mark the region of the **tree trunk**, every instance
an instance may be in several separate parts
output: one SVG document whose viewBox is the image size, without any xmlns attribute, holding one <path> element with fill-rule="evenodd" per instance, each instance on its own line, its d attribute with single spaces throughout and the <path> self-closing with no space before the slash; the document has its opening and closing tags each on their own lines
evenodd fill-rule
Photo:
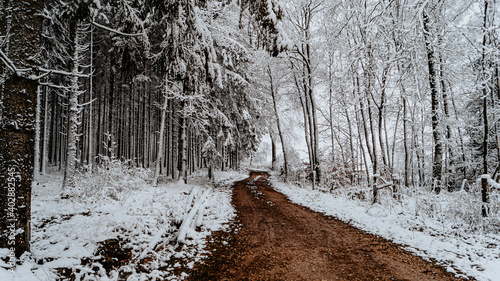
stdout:
<svg viewBox="0 0 500 281">
<path fill-rule="evenodd" d="M 70 25 L 70 40 L 72 45 L 70 52 L 71 61 L 70 64 L 70 69 L 73 74 L 70 79 L 69 103 L 68 108 L 67 150 L 66 162 L 62 187 L 63 191 L 63 197 L 68 196 L 68 190 L 74 188 L 75 184 L 76 161 L 78 128 L 78 121 L 80 110 L 78 103 L 79 89 L 77 73 L 78 73 L 79 58 L 78 43 L 78 22 L 75 20 L 71 20 Z"/>
<path fill-rule="evenodd" d="M 284 159 L 283 166 L 283 175 L 285 179 L 287 178 L 288 170 L 287 154 L 286 149 L 284 138 L 284 135 L 281 126 L 281 120 L 278 112 L 277 101 L 276 93 L 277 89 L 275 89 L 273 77 L 270 66 L 268 63 L 268 72 L 270 80 L 271 92 L 273 103 L 273 107 L 277 125 L 278 133 L 280 138 L 281 146 L 282 144 L 283 161 Z"/>
<path fill-rule="evenodd" d="M 452 135 L 450 123 L 450 116 L 448 100 L 448 91 L 446 87 L 444 75 L 444 62 L 442 54 L 438 54 L 439 60 L 439 72 L 438 77 L 442 96 L 442 100 L 444 116 L 444 122 L 446 127 L 445 136 L 444 134 L 445 140 L 444 144 L 445 150 L 445 161 L 444 165 L 445 169 L 443 184 L 451 193 L 455 184 L 454 177 L 455 173 L 453 160 L 454 158 L 453 151 L 451 143 L 452 139 Z M 440 35 L 439 37 L 439 44 L 442 44 Z"/>
<path fill-rule="evenodd" d="M 15 260 L 14 256 L 19 257 L 25 252 L 30 250 L 31 189 L 33 174 L 35 128 L 35 117 L 38 81 L 26 78 L 30 75 L 37 75 L 29 72 L 19 75 L 3 69 L 6 74 L 3 91 L 3 109 L 0 124 L 0 184 L 2 188 L 0 192 L 0 248 L 7 248 L 11 251 L 9 263 L 15 268 Z M 0 7 L 4 11 L 15 11 L 15 13 L 5 13 L 4 16 L 12 18 L 9 35 L 9 45 L 1 48 L 8 48 L 9 58 L 17 68 L 29 68 L 33 67 L 31 58 L 36 57 L 41 49 L 42 7 L 43 1 L 37 0 L 27 0 L 25 1 L 1 1 Z M 3 63 L 0 68 L 4 68 Z"/>
<path fill-rule="evenodd" d="M 313 87 L 312 73 L 311 64 L 310 51 L 310 47 L 307 43 L 307 54 L 308 60 L 307 67 L 308 81 L 307 85 L 308 85 L 306 93 L 308 94 L 310 105 L 311 119 L 312 123 L 311 130 L 312 130 L 311 135 L 313 138 L 311 143 L 313 154 L 314 169 L 313 182 L 316 183 L 321 183 L 321 170 L 319 158 L 319 136 L 317 120 L 316 108 L 316 104 L 312 87 Z"/>
<path fill-rule="evenodd" d="M 488 93 L 488 82 L 486 79 L 487 75 L 486 72 L 487 70 L 486 53 L 488 29 L 488 25 L 487 21 L 488 17 L 488 6 L 489 2 L 488 0 L 484 0 L 484 13 L 483 28 L 482 69 L 482 78 L 485 79 L 482 91 L 482 97 L 481 95 L 483 111 L 482 113 L 483 125 L 483 136 L 482 153 L 483 175 L 481 180 L 482 208 L 482 216 L 487 217 L 489 212 L 488 207 L 488 200 L 489 202 L 488 193 L 488 182 L 486 177 L 488 174 L 488 140 L 489 134 L 488 113 L 487 109 Z"/>
<path fill-rule="evenodd" d="M 302 92 L 305 91 L 300 85 L 296 75 L 294 75 L 294 79 L 297 90 L 299 95 L 299 99 L 301 106 L 303 114 L 304 128 L 305 139 L 307 147 L 308 152 L 309 162 L 311 172 L 311 174 L 314 168 L 313 164 L 312 149 L 309 136 L 311 133 L 308 123 L 309 120 L 308 115 L 306 104 L 306 97 L 305 93 L 303 96 Z"/>
<path fill-rule="evenodd" d="M 114 104 L 115 88 L 114 90 L 115 79 L 115 75 L 113 67 L 110 67 L 110 79 L 109 83 L 110 87 L 109 92 L 108 115 L 108 121 L 107 119 L 108 124 L 107 141 L 107 155 L 111 160 L 114 156 L 113 131 L 114 123 L 113 125 L 114 120 L 113 116 L 114 110 L 113 111 Z"/>
<path fill-rule="evenodd" d="M 409 187 L 409 153 L 408 144 L 407 123 L 407 102 L 406 97 L 403 96 L 403 132 L 404 152 L 404 183 L 405 187 Z"/>
<path fill-rule="evenodd" d="M 48 121 L 49 123 L 49 92 L 47 88 L 45 86 L 45 92 L 44 90 L 45 95 L 44 104 L 44 120 L 43 125 L 44 123 L 43 132 L 43 139 L 42 146 L 43 150 L 41 164 L 41 174 L 44 175 L 46 174 L 46 168 L 48 160 L 48 155 L 49 157 L 48 150 L 49 126 Z"/>
<path fill-rule="evenodd" d="M 364 163 L 364 168 L 366 175 L 367 181 L 369 184 L 370 180 L 370 175 L 368 167 L 368 158 L 366 155 L 362 140 L 363 136 L 362 132 L 361 131 L 361 122 L 364 122 L 364 120 L 360 120 L 357 107 L 358 106 L 354 105 L 355 109 L 355 116 L 357 125 L 357 129 L 358 137 L 359 141 L 358 141 L 361 153 L 362 158 Z"/>
<path fill-rule="evenodd" d="M 39 84 L 37 88 L 36 110 L 36 115 L 35 120 L 36 118 L 35 133 L 35 143 L 34 150 L 35 148 L 34 162 L 33 181 L 37 181 L 40 174 L 40 142 L 41 136 L 40 138 L 41 122 L 41 87 Z"/>
<path fill-rule="evenodd" d="M 389 163 L 389 155 L 386 155 L 386 143 L 384 142 L 383 133 L 383 128 L 385 111 L 386 89 L 385 91 L 387 76 L 386 71 L 387 73 L 388 69 L 384 69 L 382 79 L 380 104 L 378 107 L 378 135 L 381 152 L 382 158 L 382 162 L 384 165 L 383 169 L 385 169 L 390 166 Z"/>
<path fill-rule="evenodd" d="M 373 199 L 372 204 L 376 203 L 378 199 L 378 196 L 377 181 L 379 177 L 378 170 L 379 172 L 378 164 L 378 160 L 376 148 L 376 139 L 374 129 L 373 118 L 371 109 L 371 105 L 368 98 L 367 98 L 368 102 L 368 115 L 370 126 L 370 130 L 372 139 L 373 157 L 373 174 L 372 187 Z"/>
<path fill-rule="evenodd" d="M 443 156 L 442 148 L 441 135 L 439 129 L 439 125 L 438 110 L 439 108 L 438 91 L 436 83 L 436 75 L 434 57 L 435 59 L 434 49 L 432 45 L 432 41 L 429 24 L 429 18 L 425 10 L 423 13 L 423 27 L 424 39 L 427 53 L 428 73 L 429 86 L 431 91 L 431 110 L 432 126 L 434 145 L 434 155 L 432 172 L 433 184 L 436 193 L 440 193 L 442 183 L 442 154 Z"/>
<path fill-rule="evenodd" d="M 94 155 L 93 157 L 94 150 L 93 127 L 93 118 L 94 114 L 93 109 L 93 56 L 93 28 L 91 28 L 90 35 L 90 61 L 89 76 L 90 74 L 89 81 L 89 99 L 90 103 L 89 108 L 89 115 L 88 148 L 88 156 L 87 160 L 88 166 L 88 172 L 92 173 L 94 161 Z"/>
<path fill-rule="evenodd" d="M 271 134 L 270 132 L 271 144 L 271 154 L 272 158 L 271 165 L 271 170 L 275 171 L 277 167 L 277 158 L 276 147 L 276 143 L 275 139 L 272 132 Z"/>
<path fill-rule="evenodd" d="M 159 186 L 158 185 L 158 180 L 160 173 L 161 164 L 163 155 L 164 143 L 163 145 L 165 126 L 166 118 L 166 114 L 168 103 L 168 83 L 167 74 L 165 78 L 165 83 L 164 88 L 165 86 L 164 99 L 164 103 L 161 109 L 161 119 L 159 136 L 157 150 L 155 166 L 155 171 L 152 185 L 155 187 Z"/>
<path fill-rule="evenodd" d="M 188 146 L 186 116 L 184 116 L 184 112 L 181 112 L 180 120 L 179 124 L 180 134 L 179 134 L 181 145 L 180 154 L 181 152 L 180 159 L 181 163 L 180 164 L 180 177 L 182 177 L 184 183 L 187 184 L 187 176 L 188 166 L 187 168 L 188 160 Z M 181 108 L 184 109 L 185 105 L 185 101 L 181 101 Z"/>
<path fill-rule="evenodd" d="M 351 180 L 351 184 L 354 184 L 354 173 L 356 172 L 357 162 L 357 156 L 355 152 L 353 137 L 353 131 L 351 121 L 351 117 L 349 116 L 349 112 L 347 108 L 347 106 L 344 107 L 346 118 L 348 126 L 349 141 L 350 149 L 350 158 L 349 156 L 351 170 L 351 174 L 350 176 Z"/>
<path fill-rule="evenodd" d="M 303 101 L 301 100 L 302 106 L 307 119 L 309 130 L 309 136 L 306 132 L 306 138 L 309 137 L 310 158 L 311 172 L 311 178 L 314 186 L 315 184 L 320 182 L 321 176 L 321 170 L 319 158 L 319 136 L 316 112 L 316 105 L 313 90 L 313 72 L 311 48 L 311 37 L 312 37 L 310 28 L 315 12 L 310 2 L 303 7 L 301 18 L 302 24 L 301 28 L 303 32 L 303 38 L 304 42 L 301 46 L 297 48 L 297 53 L 300 57 L 302 71 Z M 295 80 L 300 96 L 301 92 L 297 79 Z"/>
<path fill-rule="evenodd" d="M 171 176 L 172 178 L 173 176 L 173 166 L 174 168 L 173 159 L 173 125 L 174 127 L 173 120 L 173 101 L 170 101 L 168 107 L 169 108 L 168 113 L 168 124 L 167 129 L 168 127 L 167 148 L 167 172 L 166 174 Z"/>
<path fill-rule="evenodd" d="M 364 103 L 363 99 L 360 99 L 359 102 L 360 105 L 361 121 L 363 129 L 365 142 L 372 165 L 374 165 L 374 158 L 373 151 L 371 147 L 369 139 L 370 139 L 367 126 L 368 121 L 366 120 L 364 107 Z M 358 78 L 356 78 L 357 84 L 356 82 L 356 87 L 358 90 L 357 92 L 359 93 L 359 83 Z M 366 168 L 368 172 L 368 166 L 364 167 Z"/>
</svg>

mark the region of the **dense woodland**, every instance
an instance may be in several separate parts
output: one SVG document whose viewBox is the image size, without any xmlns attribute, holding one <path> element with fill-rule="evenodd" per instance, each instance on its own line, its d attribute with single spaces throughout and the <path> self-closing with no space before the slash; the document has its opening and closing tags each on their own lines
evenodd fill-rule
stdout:
<svg viewBox="0 0 500 281">
<path fill-rule="evenodd" d="M 494 0 L 469 1 L 415 0 L 370 1 L 282 0 L 236 1 L 208 0 L 158 1 L 154 0 L 22 1 L 2 0 L 0 4 L 1 75 L 0 122 L 0 184 L 8 186 L 10 167 L 19 167 L 16 177 L 20 194 L 17 207 L 28 212 L 18 218 L 25 222 L 29 220 L 29 196 L 32 170 L 34 178 L 51 170 L 65 172 L 61 197 L 71 199 L 68 192 L 74 185 L 75 173 L 91 173 L 97 165 L 105 165 L 111 161 L 122 161 L 130 167 L 150 168 L 153 185 L 166 178 L 187 180 L 194 171 L 206 169 L 211 177 L 214 169 L 238 169 L 241 162 L 252 157 L 264 135 L 270 134 L 272 142 L 272 168 L 291 180 L 305 174 L 312 183 L 336 188 L 357 184 L 372 185 L 374 203 L 378 190 L 391 182 L 401 187 L 426 186 L 436 191 L 460 189 L 466 183 L 482 179 L 483 216 L 488 216 L 488 191 L 498 176 L 500 153 L 498 115 L 500 88 L 499 4 Z M 295 152 L 299 137 L 306 144 L 308 159 L 301 161 Z M 5 196 L 1 200 L 0 217 L 6 218 L 8 202 Z M 7 236 L 7 225 L 2 222 L 2 236 Z M 30 237 L 18 237 L 20 245 Z"/>
</svg>

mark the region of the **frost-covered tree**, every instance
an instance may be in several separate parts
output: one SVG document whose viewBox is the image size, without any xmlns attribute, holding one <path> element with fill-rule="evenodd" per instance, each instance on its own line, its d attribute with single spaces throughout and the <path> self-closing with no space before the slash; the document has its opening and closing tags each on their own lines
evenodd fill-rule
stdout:
<svg viewBox="0 0 500 281">
<path fill-rule="evenodd" d="M 289 13 L 289 20 L 291 24 L 291 29 L 294 30 L 294 45 L 292 49 L 293 55 L 290 56 L 290 62 L 294 71 L 294 76 L 296 87 L 303 113 L 304 121 L 303 123 L 308 150 L 311 178 L 313 183 L 321 181 L 321 172 L 319 142 L 319 136 L 317 107 L 315 91 L 316 86 L 315 81 L 316 76 L 314 72 L 316 68 L 317 61 L 315 61 L 316 50 L 314 48 L 314 42 L 313 34 L 318 17 L 318 15 L 323 8 L 323 1 L 308 0 L 306 1 L 297 1 Z"/>
<path fill-rule="evenodd" d="M 100 7 L 100 2 L 92 1 L 75 1 L 68 3 L 62 3 L 55 7 L 54 15 L 59 15 L 67 28 L 68 42 L 66 49 L 68 56 L 68 76 L 69 84 L 66 88 L 68 103 L 67 134 L 67 152 L 64 172 L 63 187 L 63 196 L 67 196 L 69 190 L 75 186 L 74 180 L 77 158 L 77 142 L 78 128 L 80 121 L 80 116 L 81 106 L 78 101 L 79 97 L 82 93 L 79 77 L 81 76 L 81 72 L 80 67 L 82 54 L 86 51 L 85 45 L 81 44 L 81 25 L 84 20 L 89 20 L 94 10 Z"/>
<path fill-rule="evenodd" d="M 280 26 L 280 22 L 282 10 L 278 4 L 270 1 L 255 1 L 255 3 L 242 3 L 239 7 L 234 3 L 218 7 L 219 15 L 208 21 L 214 40 L 214 45 L 217 56 L 217 60 L 213 64 L 215 78 L 209 99 L 214 106 L 209 131 L 213 140 L 220 134 L 220 142 L 216 156 L 220 155 L 221 166 L 234 167 L 240 159 L 248 155 L 257 148 L 260 138 L 266 131 L 266 123 L 270 121 L 266 113 L 269 109 L 269 104 L 261 84 L 265 68 L 266 58 L 287 47 L 286 36 Z M 274 33 L 265 42 L 257 40 L 259 36 L 263 41 L 265 32 L 257 29 L 272 28 Z M 256 9 L 256 5 L 265 5 L 274 5 L 272 10 L 262 9 Z M 276 18 L 276 13 L 280 16 L 273 24 L 264 18 Z M 260 36 L 254 33 L 263 32 Z M 261 19 L 256 21 L 256 17 Z"/>
<path fill-rule="evenodd" d="M 131 36 L 128 34 L 93 22 L 99 13 L 109 11 L 111 3 L 117 12 L 116 16 L 125 14 L 130 18 L 135 17 L 134 10 L 126 5 L 127 1 L 105 2 L 103 8 L 100 1 L 74 1 L 70 3 L 65 3 L 58 1 L 47 1 L 45 10 L 47 14 L 48 22 L 45 27 L 50 30 L 62 30 L 62 38 L 56 35 L 46 36 L 49 49 L 45 54 L 47 61 L 55 60 L 62 63 L 54 67 L 66 66 L 67 70 L 61 72 L 63 79 L 56 80 L 56 83 L 63 84 L 54 86 L 63 90 L 63 101 L 67 99 L 67 115 L 66 122 L 60 122 L 66 125 L 66 142 L 61 141 L 59 145 L 66 144 L 64 158 L 65 162 L 63 186 L 63 193 L 67 194 L 74 185 L 74 177 L 77 161 L 86 157 L 79 157 L 85 150 L 89 156 L 93 154 L 88 152 L 91 148 L 82 149 L 84 139 L 79 136 L 81 126 L 81 112 L 83 107 L 95 101 L 91 97 L 88 102 L 82 98 L 83 90 L 82 79 L 92 75 L 83 75 L 84 70 L 81 66 L 88 52 L 88 34 L 90 30 L 90 23 L 102 29 L 124 36 Z M 92 139 L 92 133 L 90 130 L 89 135 L 88 139 Z"/>
<path fill-rule="evenodd" d="M 262 48 L 272 55 L 285 49 L 285 37 L 280 26 L 283 10 L 277 1 L 232 2 L 220 1 L 74 1 L 70 3 L 57 0 L 45 1 L 44 18 L 44 48 L 42 53 L 45 70 L 53 70 L 42 82 L 43 121 L 44 139 L 42 165 L 46 162 L 65 171 L 64 185 L 70 188 L 75 170 L 82 165 L 104 164 L 111 159 L 119 159 L 138 166 L 155 169 L 158 178 L 162 174 L 175 178 L 186 178 L 189 173 L 210 163 L 221 168 L 237 167 L 239 161 L 257 147 L 260 136 L 264 131 L 258 122 L 260 108 L 264 102 L 252 85 L 252 75 L 248 68 L 254 50 Z M 209 138 L 213 140 L 217 153 L 207 154 L 203 152 L 204 145 Z M 231 16 L 231 21 L 225 21 L 226 14 Z"/>
</svg>

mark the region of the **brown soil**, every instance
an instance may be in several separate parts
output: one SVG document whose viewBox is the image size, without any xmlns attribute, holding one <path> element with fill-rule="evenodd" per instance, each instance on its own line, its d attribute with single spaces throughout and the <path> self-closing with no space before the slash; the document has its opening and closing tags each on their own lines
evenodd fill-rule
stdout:
<svg viewBox="0 0 500 281">
<path fill-rule="evenodd" d="M 273 190 L 265 179 L 270 175 L 262 172 L 252 172 L 248 179 L 238 182 L 234 185 L 233 204 L 237 211 L 238 221 L 230 232 L 219 232 L 213 235 L 213 241 L 207 246 L 211 253 L 203 264 L 196 265 L 190 275 L 190 280 L 420 280 L 459 280 L 442 268 L 413 255 L 388 241 L 355 228 L 337 219 L 320 214 L 303 207 L 293 204 L 283 195 Z"/>
</svg>

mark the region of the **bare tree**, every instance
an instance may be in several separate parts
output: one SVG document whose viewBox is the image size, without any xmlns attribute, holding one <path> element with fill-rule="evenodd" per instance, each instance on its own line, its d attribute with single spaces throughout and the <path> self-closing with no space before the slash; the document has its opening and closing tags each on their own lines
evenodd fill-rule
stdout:
<svg viewBox="0 0 500 281">
<path fill-rule="evenodd" d="M 282 146 L 283 160 L 283 174 L 285 178 L 287 177 L 288 169 L 288 164 L 286 148 L 284 137 L 284 134 L 282 129 L 281 120 L 277 104 L 277 92 L 278 90 L 273 78 L 273 73 L 270 64 L 268 64 L 267 70 L 269 78 L 270 84 L 270 90 L 272 97 L 274 113 L 276 121 L 277 128 L 280 140 Z"/>
<path fill-rule="evenodd" d="M 321 175 L 321 171 L 319 153 L 319 137 L 317 111 L 316 98 L 314 92 L 314 76 L 312 34 L 313 22 L 316 15 L 322 10 L 323 1 L 308 0 L 301 3 L 296 8 L 295 13 L 290 16 L 290 20 L 299 33 L 298 41 L 294 48 L 294 52 L 295 56 L 291 56 L 292 64 L 296 66 L 295 78 L 297 89 L 299 93 L 304 115 L 304 123 L 309 151 L 309 160 L 311 168 L 311 178 L 314 183 L 320 183 Z"/>
</svg>

